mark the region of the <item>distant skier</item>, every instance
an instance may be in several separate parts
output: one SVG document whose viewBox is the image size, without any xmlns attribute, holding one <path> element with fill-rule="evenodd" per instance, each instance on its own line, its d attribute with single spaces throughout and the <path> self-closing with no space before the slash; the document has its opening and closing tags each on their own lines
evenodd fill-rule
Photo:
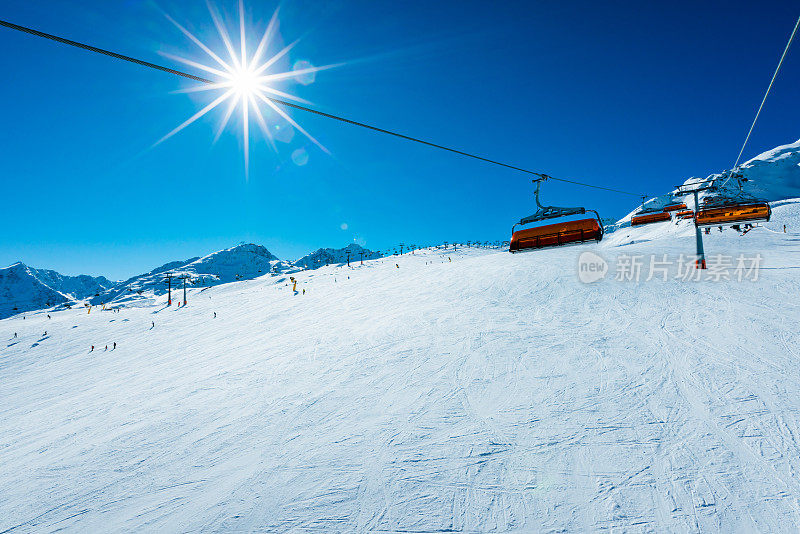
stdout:
<svg viewBox="0 0 800 534">
<path fill-rule="evenodd" d="M 104 349 L 104 351 L 107 351 L 108 350 L 108 346 L 106 345 Z"/>
<path fill-rule="evenodd" d="M 90 352 L 93 352 L 94 350 L 94 345 L 92 345 L 90 349 Z"/>
<path fill-rule="evenodd" d="M 400 269 L 399 268 L 399 264 L 396 264 L 396 268 Z"/>
<path fill-rule="evenodd" d="M 114 341 L 112 350 L 115 350 L 116 348 L 116 341 L 115 343 Z"/>
<path fill-rule="evenodd" d="M 43 337 L 47 337 L 47 331 L 44 331 Z"/>
<path fill-rule="evenodd" d="M 152 320 L 151 329 L 154 328 L 154 321 L 153 322 Z"/>
<path fill-rule="evenodd" d="M 215 311 L 213 314 L 214 319 L 215 318 L 217 317 L 217 313 Z"/>
<path fill-rule="evenodd" d="M 48 319 L 51 319 L 51 317 L 49 313 L 47 316 Z"/>
<path fill-rule="evenodd" d="M 305 287 L 304 289 L 303 287 L 302 294 L 305 295 L 306 289 L 305 291 Z"/>
<path fill-rule="evenodd" d="M 17 338 L 18 336 L 16 332 L 15 332 L 14 331 L 14 336 L 12 337 Z"/>
</svg>

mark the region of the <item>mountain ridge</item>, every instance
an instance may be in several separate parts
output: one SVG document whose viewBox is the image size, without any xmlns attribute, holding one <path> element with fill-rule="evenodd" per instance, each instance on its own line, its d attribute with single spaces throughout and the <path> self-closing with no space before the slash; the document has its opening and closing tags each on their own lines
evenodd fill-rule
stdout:
<svg viewBox="0 0 800 534">
<path fill-rule="evenodd" d="M 17 262 L 0 270 L 0 319 L 31 310 L 55 306 L 67 306 L 113 287 L 115 283 L 102 276 L 94 277 L 87 275 L 68 276 L 52 270 L 33 268 L 21 262 Z"/>
<path fill-rule="evenodd" d="M 173 273 L 173 290 L 181 285 L 180 278 L 186 276 L 190 287 L 206 287 L 238 281 L 247 280 L 270 274 L 275 275 L 313 269 L 332 263 L 345 263 L 349 251 L 352 260 L 360 258 L 359 253 L 366 259 L 380 257 L 378 253 L 353 244 L 337 249 L 331 248 L 319 249 L 293 262 L 278 258 L 264 246 L 251 243 L 244 243 L 201 256 L 167 262 L 147 272 L 119 281 L 112 281 L 102 276 L 94 277 L 87 275 L 67 276 L 52 270 L 33 268 L 20 261 L 0 270 L 0 319 L 19 313 L 59 306 L 70 306 L 82 301 L 95 305 L 151 305 L 159 295 L 167 294 L 166 273 Z"/>
</svg>

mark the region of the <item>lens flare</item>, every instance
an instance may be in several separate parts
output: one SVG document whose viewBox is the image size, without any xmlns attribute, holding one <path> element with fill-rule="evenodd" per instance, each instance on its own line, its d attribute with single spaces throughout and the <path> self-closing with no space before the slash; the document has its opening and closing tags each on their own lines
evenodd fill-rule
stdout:
<svg viewBox="0 0 800 534">
<path fill-rule="evenodd" d="M 219 96 L 155 143 L 157 145 L 173 136 L 222 104 L 228 102 L 213 141 L 218 140 L 237 108 L 241 111 L 245 175 L 249 174 L 250 118 L 254 116 L 256 123 L 273 150 L 278 151 L 272 134 L 281 128 L 269 126 L 260 106 L 265 104 L 271 112 L 268 116 L 271 120 L 282 120 L 301 133 L 313 143 L 327 153 L 327 149 L 284 111 L 269 99 L 269 95 L 305 104 L 310 102 L 274 87 L 274 83 L 291 78 L 304 84 L 313 79 L 317 72 L 335 67 L 340 64 L 315 67 L 306 62 L 301 63 L 303 67 L 284 72 L 271 72 L 271 68 L 297 44 L 297 39 L 271 56 L 265 55 L 277 34 L 278 22 L 278 8 L 274 12 L 253 54 L 248 53 L 243 1 L 239 0 L 239 36 L 238 51 L 225 26 L 221 17 L 212 4 L 207 1 L 210 15 L 228 54 L 228 59 L 224 59 L 183 26 L 166 14 L 167 19 L 213 60 L 213 66 L 162 52 L 166 57 L 201 70 L 216 77 L 216 83 L 187 88 L 179 92 L 217 91 Z"/>
</svg>

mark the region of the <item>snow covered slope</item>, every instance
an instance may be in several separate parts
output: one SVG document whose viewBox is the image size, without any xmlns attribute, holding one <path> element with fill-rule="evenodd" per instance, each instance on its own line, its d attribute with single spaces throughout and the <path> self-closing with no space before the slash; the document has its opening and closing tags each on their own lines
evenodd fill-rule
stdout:
<svg viewBox="0 0 800 534">
<path fill-rule="evenodd" d="M 769 201 L 800 197 L 800 139 L 796 142 L 780 146 L 765 152 L 746 162 L 739 167 L 738 171 L 745 179 L 742 185 L 743 192 L 754 197 Z M 737 188 L 735 180 L 726 181 L 721 174 L 713 174 L 703 179 L 699 178 L 691 178 L 684 183 L 699 183 L 704 184 L 716 181 L 716 185 L 725 184 L 723 191 L 727 190 L 736 192 Z"/>
<path fill-rule="evenodd" d="M 166 307 L 160 295 L 157 307 L 124 308 L 118 313 L 72 310 L 0 320 L 0 532 L 55 531 L 87 532 L 302 531 L 473 532 L 482 531 L 783 532 L 800 530 L 800 300 L 800 221 L 796 202 L 775 207 L 775 218 L 788 221 L 788 232 L 765 226 L 743 235 L 712 232 L 705 243 L 709 253 L 764 257 L 758 279 L 684 280 L 675 278 L 628 281 L 614 276 L 624 257 L 692 254 L 694 239 L 678 231 L 628 243 L 615 235 L 599 245 L 516 254 L 472 249 L 422 251 L 348 267 L 332 266 L 295 274 L 306 293 L 293 294 L 283 275 L 190 290 L 188 307 Z M 605 280 L 583 285 L 576 276 L 579 255 L 586 250 L 604 257 L 610 267 Z"/>
<path fill-rule="evenodd" d="M 317 250 L 293 262 L 295 266 L 305 269 L 316 269 L 323 266 L 346 263 L 349 255 L 350 261 L 365 259 L 374 259 L 382 256 L 380 253 L 364 248 L 357 244 L 353 243 L 339 249 L 326 248 Z"/>
<path fill-rule="evenodd" d="M 780 146 L 759 155 L 743 164 L 740 168 L 740 172 L 749 180 L 745 186 L 751 188 L 747 191 L 756 196 L 771 201 L 795 197 L 800 197 L 800 140 L 793 143 Z"/>
<path fill-rule="evenodd" d="M 103 277 L 92 277 L 87 275 L 73 276 L 66 276 L 51 270 L 35 269 L 18 262 L 6 268 L 0 270 L 0 319 L 19 313 L 72 302 L 92 296 L 113 286 L 112 282 Z"/>
</svg>

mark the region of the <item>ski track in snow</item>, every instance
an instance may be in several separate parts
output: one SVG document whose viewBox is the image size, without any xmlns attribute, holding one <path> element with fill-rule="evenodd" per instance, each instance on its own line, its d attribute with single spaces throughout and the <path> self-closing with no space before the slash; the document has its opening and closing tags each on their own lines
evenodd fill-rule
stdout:
<svg viewBox="0 0 800 534">
<path fill-rule="evenodd" d="M 617 282 L 612 277 L 592 285 L 578 283 L 575 263 L 581 250 L 593 250 L 612 260 L 617 254 L 693 254 L 692 230 L 676 226 L 668 240 L 622 228 L 599 247 L 577 247 L 515 255 L 489 250 L 430 251 L 299 273 L 301 295 L 271 276 L 190 292 L 187 308 L 127 308 L 118 313 L 77 310 L 0 320 L 0 533 L 38 531 L 364 531 L 389 532 L 572 531 L 776 532 L 800 530 L 800 302 L 800 238 L 769 224 L 742 237 L 730 232 L 706 236 L 707 253 L 762 252 L 765 266 L 757 282 Z"/>
</svg>

